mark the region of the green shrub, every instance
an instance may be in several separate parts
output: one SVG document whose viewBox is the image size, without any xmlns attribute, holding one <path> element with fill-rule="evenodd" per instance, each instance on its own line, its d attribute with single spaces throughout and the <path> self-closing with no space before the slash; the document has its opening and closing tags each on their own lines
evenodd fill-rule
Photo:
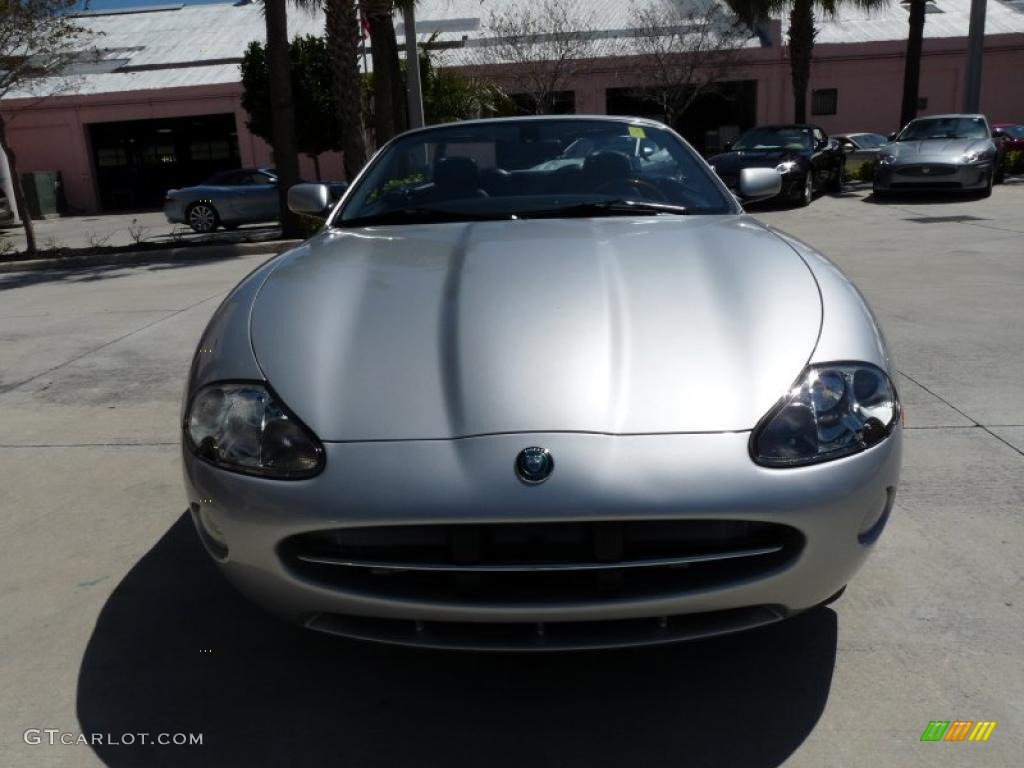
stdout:
<svg viewBox="0 0 1024 768">
<path fill-rule="evenodd" d="M 846 179 L 853 181 L 871 181 L 873 178 L 875 163 L 870 161 L 865 161 L 857 167 L 851 169 L 847 167 Z"/>
<path fill-rule="evenodd" d="M 1004 158 L 1004 168 L 1006 173 L 1019 174 L 1024 173 L 1024 151 L 1018 150 L 1007 152 Z"/>
<path fill-rule="evenodd" d="M 324 225 L 324 220 L 319 218 L 300 215 L 298 217 L 299 221 L 300 235 L 303 240 L 313 237 Z"/>
</svg>

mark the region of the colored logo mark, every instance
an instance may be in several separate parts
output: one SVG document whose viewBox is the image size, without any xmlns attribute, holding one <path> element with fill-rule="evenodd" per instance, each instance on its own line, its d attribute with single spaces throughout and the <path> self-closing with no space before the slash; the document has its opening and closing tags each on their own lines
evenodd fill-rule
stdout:
<svg viewBox="0 0 1024 768">
<path fill-rule="evenodd" d="M 996 726 L 997 721 L 930 721 L 919 741 L 987 741 Z"/>
</svg>

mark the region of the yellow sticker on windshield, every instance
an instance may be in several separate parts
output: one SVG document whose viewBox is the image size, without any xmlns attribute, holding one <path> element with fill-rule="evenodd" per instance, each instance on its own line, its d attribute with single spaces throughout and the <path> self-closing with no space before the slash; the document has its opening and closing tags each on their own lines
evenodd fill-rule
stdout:
<svg viewBox="0 0 1024 768">
<path fill-rule="evenodd" d="M 645 139 L 646 135 L 644 129 L 639 126 L 629 126 L 628 130 L 629 134 L 632 138 L 641 139 Z"/>
</svg>

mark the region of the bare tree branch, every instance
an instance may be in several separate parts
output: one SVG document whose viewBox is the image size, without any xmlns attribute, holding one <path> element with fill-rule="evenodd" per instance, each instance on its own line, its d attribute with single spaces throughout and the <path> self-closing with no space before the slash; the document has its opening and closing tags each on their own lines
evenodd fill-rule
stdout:
<svg viewBox="0 0 1024 768">
<path fill-rule="evenodd" d="M 553 96 L 564 89 L 582 69 L 584 60 L 601 55 L 601 44 L 592 31 L 596 26 L 593 9 L 580 0 L 541 0 L 534 2 L 520 1 L 502 8 L 490 10 L 483 26 L 487 38 L 474 50 L 473 63 L 478 65 L 511 64 L 509 77 L 514 90 L 528 95 L 537 114 L 550 110 Z"/>
<path fill-rule="evenodd" d="M 749 30 L 738 22 L 729 12 L 714 0 L 701 0 L 692 4 L 640 2 L 633 0 L 634 52 L 646 58 L 647 66 L 644 71 L 648 84 L 635 90 L 638 96 L 656 101 L 664 114 L 665 121 L 671 125 L 677 122 L 700 96 L 725 79 L 738 61 L 739 48 L 750 35 Z"/>
<path fill-rule="evenodd" d="M 97 60 L 96 49 L 89 44 L 89 35 L 75 17 L 68 15 L 76 0 L 0 0 L 0 99 L 12 93 L 27 96 L 37 94 L 46 97 L 74 90 L 76 81 L 70 69 L 74 63 Z M 36 250 L 34 233 L 17 170 L 17 158 L 8 141 L 4 115 L 0 110 L 0 148 L 7 157 L 16 204 L 23 221 L 26 235 L 26 249 L 30 254 Z"/>
</svg>

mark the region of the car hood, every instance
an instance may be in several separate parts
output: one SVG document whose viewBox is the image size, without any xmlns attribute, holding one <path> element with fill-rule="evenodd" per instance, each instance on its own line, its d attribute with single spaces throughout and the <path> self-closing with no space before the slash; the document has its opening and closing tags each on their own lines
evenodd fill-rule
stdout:
<svg viewBox="0 0 1024 768">
<path fill-rule="evenodd" d="M 957 159 L 964 154 L 970 151 L 985 149 L 990 144 L 984 139 L 933 139 L 931 140 L 894 142 L 884 146 L 882 150 L 884 154 L 891 155 L 900 161 L 905 162 L 926 158 L 941 159 L 948 161 Z"/>
<path fill-rule="evenodd" d="M 744 151 L 728 152 L 716 155 L 710 158 L 708 162 L 720 172 L 736 172 L 744 168 L 775 167 L 784 161 L 797 160 L 801 157 L 801 153 L 788 150 L 756 151 Z"/>
<path fill-rule="evenodd" d="M 328 231 L 287 256 L 265 282 L 252 306 L 250 334 L 257 363 L 282 400 L 325 441 L 436 439 L 508 432 L 573 431 L 619 434 L 748 430 L 786 393 L 813 351 L 821 323 L 820 292 L 809 268 L 788 244 L 746 216 L 532 220 L 454 223 Z"/>
</svg>

